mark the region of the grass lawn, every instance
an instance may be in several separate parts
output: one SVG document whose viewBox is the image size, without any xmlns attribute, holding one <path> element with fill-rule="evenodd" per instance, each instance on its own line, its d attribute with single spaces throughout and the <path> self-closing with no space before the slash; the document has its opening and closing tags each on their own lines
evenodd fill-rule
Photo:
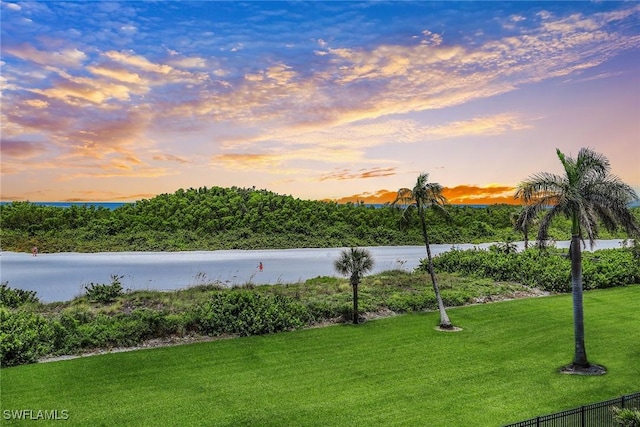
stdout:
<svg viewBox="0 0 640 427">
<path fill-rule="evenodd" d="M 90 357 L 52 363 L 20 366 L 1 370 L 1 406 L 6 425 L 33 425 L 33 421 L 5 421 L 5 410 L 66 410 L 69 418 L 54 425 L 106 426 L 143 425 L 174 426 L 202 425 L 221 426 L 396 426 L 496 426 L 640 390 L 640 285 L 585 293 L 586 346 L 590 362 L 607 366 L 608 374 L 598 377 L 573 376 L 556 373 L 559 367 L 570 362 L 573 354 L 572 302 L 570 294 L 449 309 L 450 319 L 464 330 L 456 333 L 436 332 L 438 313 L 409 314 L 355 325 L 342 325 L 264 336 L 243 338 Z"/>
</svg>

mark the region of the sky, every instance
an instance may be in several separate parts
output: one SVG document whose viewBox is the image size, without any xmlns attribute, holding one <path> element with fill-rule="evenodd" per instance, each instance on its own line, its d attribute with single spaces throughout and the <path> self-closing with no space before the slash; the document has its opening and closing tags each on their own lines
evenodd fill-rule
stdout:
<svg viewBox="0 0 640 427">
<path fill-rule="evenodd" d="M 441 184 L 451 204 L 512 203 L 516 185 L 536 172 L 562 173 L 555 148 L 573 157 L 585 146 L 605 155 L 611 162 L 612 172 L 640 193 L 640 2 L 372 2 L 338 1 L 295 2 L 131 1 L 119 2 L 63 1 L 22 2 L 0 1 L 1 173 L 0 198 L 5 201 L 134 201 L 181 189 L 218 186 L 254 187 L 305 199 L 381 203 L 392 200 L 399 188 L 413 186 L 419 173 L 429 173 L 429 181 Z"/>
</svg>

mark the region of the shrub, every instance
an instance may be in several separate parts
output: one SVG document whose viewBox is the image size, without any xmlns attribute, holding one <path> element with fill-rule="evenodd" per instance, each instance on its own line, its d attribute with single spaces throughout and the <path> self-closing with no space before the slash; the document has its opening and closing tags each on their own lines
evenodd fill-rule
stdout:
<svg viewBox="0 0 640 427">
<path fill-rule="evenodd" d="M 163 337 L 176 333 L 184 333 L 186 321 L 181 315 L 168 315 L 162 312 L 145 308 L 135 310 L 128 314 L 122 313 L 112 316 L 101 314 L 95 314 L 85 305 L 64 310 L 58 319 L 52 321 L 53 338 L 52 343 L 53 351 L 57 353 L 73 353 L 84 349 L 101 347 L 130 346 L 136 345 L 147 339 Z"/>
<path fill-rule="evenodd" d="M 323 320 L 339 317 L 344 315 L 343 310 L 343 304 L 335 302 L 323 300 L 314 300 L 307 302 L 306 307 L 312 322 L 325 321 Z M 349 319 L 348 317 L 345 319 Z"/>
<path fill-rule="evenodd" d="M 25 304 L 32 303 L 38 303 L 39 301 L 36 295 L 36 291 L 28 291 L 20 289 L 13 289 L 9 287 L 7 282 L 0 283 L 0 306 L 3 306 L 11 308 L 17 308 Z"/>
<path fill-rule="evenodd" d="M 6 367 L 35 362 L 40 357 L 47 353 L 51 348 L 50 342 L 52 334 L 52 330 L 47 320 L 39 314 L 25 312 L 20 310 L 12 311 L 0 306 L 0 366 Z"/>
<path fill-rule="evenodd" d="M 490 250 L 462 250 L 454 249 L 434 257 L 434 268 L 440 272 L 456 272 L 467 276 L 487 278 L 499 281 L 512 281 L 554 292 L 569 292 L 571 288 L 571 263 L 566 253 L 556 250 L 544 250 L 531 249 L 518 253 L 508 253 L 494 248 Z M 583 253 L 583 282 L 585 289 L 604 288 L 636 283 L 640 282 L 640 264 L 634 259 L 631 251 L 622 249 L 609 249 Z M 426 263 L 423 259 L 417 269 L 426 271 Z"/>
<path fill-rule="evenodd" d="M 286 296 L 256 293 L 245 290 L 235 290 L 226 292 L 217 292 L 207 301 L 196 306 L 193 311 L 193 321 L 198 331 L 209 335 L 236 334 L 243 336 L 271 333 L 304 327 L 311 319 L 309 313 L 305 306 Z"/>
<path fill-rule="evenodd" d="M 86 294 L 89 301 L 97 303 L 106 304 L 114 301 L 115 299 L 123 294 L 123 289 L 120 280 L 123 276 L 111 275 L 111 284 L 97 284 L 91 283 L 85 286 Z"/>
<path fill-rule="evenodd" d="M 418 292 L 414 293 L 408 292 L 399 292 L 391 295 L 387 301 L 387 307 L 391 310 L 398 313 L 406 312 L 419 311 L 437 308 L 437 305 L 435 295 L 431 295 L 424 292 Z"/>
<path fill-rule="evenodd" d="M 614 415 L 614 418 L 617 424 L 622 427 L 640 427 L 640 410 L 636 409 L 631 409 L 627 408 L 623 409 L 617 407 L 613 407 L 612 411 Z"/>
<path fill-rule="evenodd" d="M 135 310 L 128 315 L 119 315 L 118 320 L 130 323 L 131 334 L 137 337 L 139 341 L 154 338 L 165 337 L 177 333 L 182 333 L 184 330 L 184 317 L 179 315 L 168 315 L 159 311 L 144 308 Z"/>
</svg>

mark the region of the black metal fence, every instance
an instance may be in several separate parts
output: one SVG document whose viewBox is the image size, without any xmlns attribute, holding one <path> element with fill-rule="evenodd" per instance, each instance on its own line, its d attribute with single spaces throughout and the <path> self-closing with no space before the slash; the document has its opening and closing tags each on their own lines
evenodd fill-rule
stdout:
<svg viewBox="0 0 640 427">
<path fill-rule="evenodd" d="M 506 425 L 504 427 L 617 427 L 612 407 L 636 409 L 640 409 L 640 392 L 630 394 L 622 396 L 618 398 L 582 406 L 577 408 L 571 409 L 548 415 L 541 416 L 524 421 Z"/>
</svg>

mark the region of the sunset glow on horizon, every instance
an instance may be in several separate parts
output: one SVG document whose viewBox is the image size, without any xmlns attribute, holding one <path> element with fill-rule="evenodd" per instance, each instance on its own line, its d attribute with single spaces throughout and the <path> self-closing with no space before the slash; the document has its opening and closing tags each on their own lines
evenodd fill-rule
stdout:
<svg viewBox="0 0 640 427">
<path fill-rule="evenodd" d="M 636 2 L 161 2 L 0 2 L 1 12 L 1 201 L 134 201 L 183 188 L 213 187 L 254 187 L 305 199 L 379 203 L 391 202 L 400 187 L 412 187 L 419 173 L 428 172 L 430 181 L 442 184 L 450 204 L 513 203 L 516 184 L 536 172 L 562 172 L 555 148 L 573 156 L 584 146 L 606 155 L 614 173 L 640 193 L 640 4 Z"/>
</svg>

